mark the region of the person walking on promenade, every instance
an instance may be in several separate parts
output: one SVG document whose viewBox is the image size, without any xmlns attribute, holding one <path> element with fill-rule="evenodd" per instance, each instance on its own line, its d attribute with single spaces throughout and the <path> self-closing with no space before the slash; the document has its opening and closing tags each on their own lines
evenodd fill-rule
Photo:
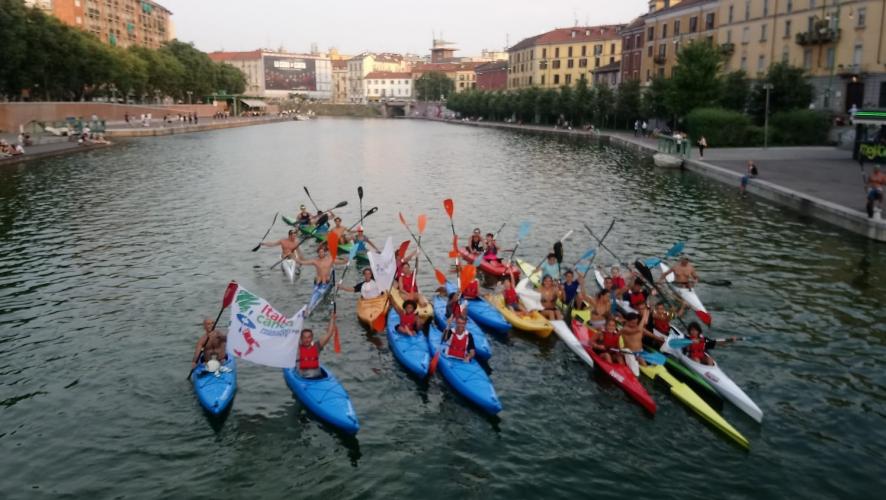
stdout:
<svg viewBox="0 0 886 500">
<path fill-rule="evenodd" d="M 886 173 L 882 172 L 879 166 L 874 166 L 871 174 L 868 178 L 868 183 L 867 203 L 866 208 L 869 218 L 874 218 L 876 212 L 877 218 L 882 218 L 882 210 L 884 195 L 884 185 L 886 185 Z M 875 210 L 874 206 L 876 201 L 878 206 Z"/>
<path fill-rule="evenodd" d="M 648 126 L 646 121 L 644 120 L 642 123 L 641 127 L 642 129 L 642 135 L 643 137 L 647 137 L 647 130 Z"/>
<path fill-rule="evenodd" d="M 745 175 L 741 178 L 740 190 L 740 194 L 744 195 L 748 184 L 750 179 L 754 178 L 758 175 L 758 171 L 755 162 L 752 160 L 748 160 L 747 165 L 747 171 Z"/>
<path fill-rule="evenodd" d="M 704 150 L 707 146 L 707 142 L 705 137 L 702 135 L 698 141 L 697 144 L 699 150 L 699 154 L 700 158 L 704 159 Z"/>
<path fill-rule="evenodd" d="M 634 125 L 634 133 L 635 137 L 639 136 L 640 130 L 640 124 L 639 120 L 635 120 Z"/>
</svg>

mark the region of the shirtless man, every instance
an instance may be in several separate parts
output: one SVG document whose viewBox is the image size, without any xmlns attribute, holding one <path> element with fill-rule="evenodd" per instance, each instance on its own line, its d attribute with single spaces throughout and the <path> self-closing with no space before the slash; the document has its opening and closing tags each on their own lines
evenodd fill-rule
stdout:
<svg viewBox="0 0 886 500">
<path fill-rule="evenodd" d="M 288 233 L 288 237 L 274 242 L 262 242 L 261 247 L 270 247 L 281 246 L 281 258 L 289 258 L 292 253 L 297 249 L 300 244 L 297 240 L 298 231 L 295 229 L 290 229 Z"/>
<path fill-rule="evenodd" d="M 334 219 L 334 227 L 329 231 L 337 234 L 341 243 L 346 243 L 350 241 L 350 237 L 347 231 L 347 228 L 342 225 L 342 219 L 337 216 Z"/>
<path fill-rule="evenodd" d="M 673 284 L 685 288 L 692 288 L 698 283 L 699 279 L 695 269 L 688 257 L 684 255 L 680 259 L 679 263 L 667 272 L 662 274 L 658 280 L 658 282 L 663 282 L 669 274 L 673 273 L 675 278 Z"/>
<path fill-rule="evenodd" d="M 226 352 L 226 334 L 214 328 L 213 320 L 209 319 L 203 319 L 204 334 L 198 340 L 192 362 L 191 371 L 196 368 L 202 352 L 204 363 L 214 360 L 218 363 L 222 364 L 227 361 Z"/>
<path fill-rule="evenodd" d="M 620 332 L 624 342 L 624 348 L 629 350 L 634 353 L 643 352 L 643 345 L 642 340 L 645 335 L 653 336 L 647 333 L 643 327 L 648 322 L 649 314 L 649 308 L 643 307 L 642 317 L 636 313 L 629 313 L 625 315 L 625 323 L 621 329 Z M 637 356 L 636 358 L 640 364 L 645 366 L 646 364 L 642 357 Z"/>
<path fill-rule="evenodd" d="M 879 211 L 882 211 L 884 196 L 884 185 L 886 185 L 886 173 L 882 172 L 879 166 L 874 166 L 873 170 L 868 179 L 868 183 L 869 189 L 867 197 L 867 212 L 869 217 L 873 219 L 874 213 L 874 202 L 877 202 Z"/>
<path fill-rule="evenodd" d="M 297 248 L 295 254 L 295 259 L 297 263 L 304 265 L 313 265 L 316 271 L 315 285 L 330 283 L 332 269 L 334 264 L 344 264 L 347 262 L 339 258 L 333 261 L 325 244 L 320 244 L 317 249 L 318 258 L 307 260 L 301 255 L 301 251 Z"/>
</svg>

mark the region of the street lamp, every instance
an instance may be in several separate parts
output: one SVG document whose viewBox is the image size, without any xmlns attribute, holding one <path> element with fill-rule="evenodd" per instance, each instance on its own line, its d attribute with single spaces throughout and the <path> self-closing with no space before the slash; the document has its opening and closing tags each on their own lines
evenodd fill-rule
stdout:
<svg viewBox="0 0 886 500">
<path fill-rule="evenodd" d="M 769 118 L 770 96 L 770 91 L 774 88 L 773 84 L 767 82 L 762 86 L 766 93 L 765 102 L 764 125 L 764 149 L 768 149 L 768 128 Z"/>
<path fill-rule="evenodd" d="M 189 90 L 185 93 L 187 93 L 189 100 L 188 98 L 188 103 L 189 105 L 192 104 L 192 96 L 193 92 Z"/>
<path fill-rule="evenodd" d="M 117 103 L 116 96 L 117 89 L 114 83 L 110 84 L 109 89 L 112 93 L 112 102 L 116 104 Z"/>
</svg>

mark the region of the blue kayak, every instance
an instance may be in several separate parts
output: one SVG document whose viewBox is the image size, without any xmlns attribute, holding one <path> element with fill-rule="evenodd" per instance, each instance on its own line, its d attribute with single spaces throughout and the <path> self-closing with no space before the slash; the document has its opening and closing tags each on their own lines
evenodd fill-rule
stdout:
<svg viewBox="0 0 886 500">
<path fill-rule="evenodd" d="M 313 291 L 305 313 L 305 317 L 308 317 L 316 308 L 325 297 L 331 292 L 333 287 L 332 287 L 331 283 L 318 283 L 314 284 Z"/>
<path fill-rule="evenodd" d="M 430 358 L 426 341 L 423 334 L 420 332 L 413 336 L 405 335 L 396 331 L 396 328 L 399 324 L 400 318 L 393 306 L 388 313 L 387 326 L 387 337 L 390 348 L 399 362 L 412 374 L 422 379 L 427 377 Z"/>
<path fill-rule="evenodd" d="M 236 365 L 233 356 L 228 355 L 226 362 L 222 364 L 218 375 L 206 370 L 202 358 L 191 374 L 192 383 L 200 405 L 211 414 L 217 415 L 225 411 L 232 403 L 236 390 Z"/>
<path fill-rule="evenodd" d="M 501 411 L 502 407 L 492 383 L 487 374 L 475 359 L 468 362 L 458 358 L 449 357 L 445 351 L 439 356 L 438 368 L 443 376 L 453 389 L 488 414 L 495 415 Z M 428 340 L 431 351 L 435 352 L 441 346 L 442 332 L 432 324 L 429 331 Z"/>
<path fill-rule="evenodd" d="M 468 299 L 466 308 L 468 317 L 475 321 L 481 328 L 500 334 L 505 334 L 511 330 L 511 325 L 497 309 L 486 301 L 481 299 Z M 446 286 L 448 295 L 458 290 L 457 287 L 453 284 L 448 282 Z"/>
<path fill-rule="evenodd" d="M 295 396 L 307 409 L 321 420 L 347 434 L 354 435 L 359 431 L 359 423 L 348 394 L 342 385 L 330 371 L 321 365 L 324 377 L 315 379 L 308 379 L 301 377 L 297 369 L 293 368 L 283 369 L 283 376 L 288 386 Z"/>
<path fill-rule="evenodd" d="M 491 358 L 492 352 L 492 348 L 484 331 L 468 316 L 466 327 L 473 335 L 476 354 L 478 358 L 485 361 Z M 438 328 L 445 331 L 447 322 L 446 311 L 447 299 L 436 294 L 433 301 L 434 317 Z"/>
</svg>

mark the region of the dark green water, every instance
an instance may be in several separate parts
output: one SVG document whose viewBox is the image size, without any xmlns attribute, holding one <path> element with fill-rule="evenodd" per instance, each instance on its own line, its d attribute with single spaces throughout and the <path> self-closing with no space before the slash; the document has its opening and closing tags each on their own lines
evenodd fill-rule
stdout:
<svg viewBox="0 0 886 500">
<path fill-rule="evenodd" d="M 0 489 L 4 498 L 449 498 L 627 497 L 766 498 L 874 497 L 884 484 L 882 444 L 886 443 L 886 313 L 886 247 L 812 220 L 803 220 L 772 205 L 737 197 L 737 190 L 690 174 L 661 173 L 618 150 L 515 133 L 413 121 L 353 121 L 328 119 L 127 142 L 109 149 L 0 169 Z M 508 222 L 499 240 L 509 246 L 522 219 L 535 222 L 522 256 L 535 260 L 570 227 L 577 230 L 566 246 L 567 262 L 593 246 L 580 224 L 602 229 L 617 217 L 608 245 L 626 257 L 655 255 L 684 238 L 704 280 L 731 280 L 731 287 L 701 285 L 698 290 L 715 319 L 714 335 L 752 335 L 753 340 L 718 351 L 720 364 L 766 413 L 761 426 L 727 404 L 722 415 L 752 441 L 749 453 L 736 448 L 661 390 L 648 386 L 659 407 L 655 418 L 648 417 L 617 388 L 597 378 L 561 343 L 519 334 L 493 342 L 492 377 L 505 410 L 495 422 L 480 415 L 437 378 L 424 385 L 407 376 L 388 350 L 384 337 L 367 334 L 356 321 L 352 296 L 340 299 L 343 354 L 323 356 L 350 393 L 363 427 L 355 440 L 341 438 L 309 417 L 287 388 L 278 370 L 240 362 L 238 394 L 227 420 L 211 423 L 200 409 L 185 378 L 202 317 L 215 314 L 225 283 L 232 278 L 291 314 L 310 296 L 309 270 L 294 285 L 268 266 L 277 258 L 274 251 L 250 252 L 277 211 L 292 215 L 304 199 L 304 184 L 322 206 L 348 199 L 345 220 L 357 217 L 356 185 L 365 187 L 365 205 L 381 207 L 365 225 L 373 240 L 408 238 L 396 215 L 428 214 L 427 247 L 442 267 L 451 236 L 441 199 L 452 196 L 461 235 L 475 226 L 491 231 Z M 426 271 L 421 281 L 430 288 L 434 279 Z M 286 231 L 279 223 L 272 235 L 280 238 Z"/>
</svg>

